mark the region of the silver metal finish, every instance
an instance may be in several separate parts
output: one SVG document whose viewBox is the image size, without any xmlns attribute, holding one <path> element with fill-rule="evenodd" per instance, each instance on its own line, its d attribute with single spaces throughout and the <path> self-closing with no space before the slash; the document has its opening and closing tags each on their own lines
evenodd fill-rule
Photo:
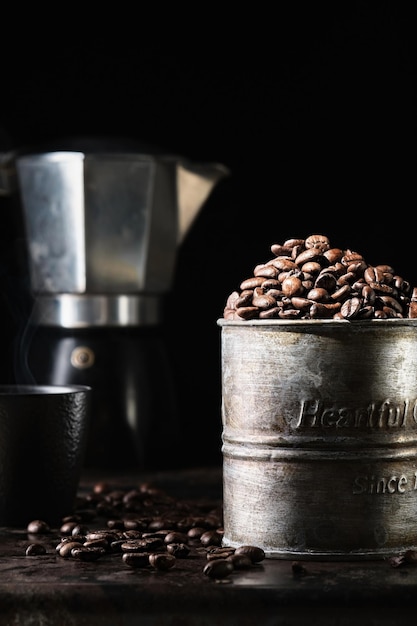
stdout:
<svg viewBox="0 0 417 626">
<path fill-rule="evenodd" d="M 222 389 L 224 511 L 224 544 L 234 546 L 249 544 L 261 546 L 269 557 L 341 560 L 383 558 L 417 546 L 417 320 L 375 320 L 356 322 L 330 320 L 234 322 L 221 319 Z"/>
<path fill-rule="evenodd" d="M 75 296 L 91 295 L 111 298 L 118 295 L 142 295 L 158 297 L 170 290 L 175 269 L 177 250 L 216 183 L 228 174 L 228 169 L 219 164 L 192 163 L 179 157 L 128 153 L 91 153 L 79 151 L 56 151 L 22 155 L 11 154 L 0 159 L 0 187 L 10 194 L 16 186 L 20 193 L 27 239 L 31 290 L 35 296 L 67 294 Z M 94 310 L 85 313 L 81 325 L 87 324 L 97 316 L 96 300 L 84 300 L 84 306 L 91 304 Z M 66 326 L 80 325 L 77 315 L 70 321 L 66 309 Z M 16 180 L 5 185 L 14 173 Z M 139 318 L 143 317 L 142 304 Z"/>
<path fill-rule="evenodd" d="M 42 296 L 38 297 L 34 304 L 31 319 L 31 324 L 54 327 L 69 328 L 80 328 L 113 326 L 122 327 L 142 325 L 147 326 L 152 326 L 160 323 L 162 315 L 160 297 L 145 295 L 88 295 L 58 294 L 60 295 Z"/>
</svg>

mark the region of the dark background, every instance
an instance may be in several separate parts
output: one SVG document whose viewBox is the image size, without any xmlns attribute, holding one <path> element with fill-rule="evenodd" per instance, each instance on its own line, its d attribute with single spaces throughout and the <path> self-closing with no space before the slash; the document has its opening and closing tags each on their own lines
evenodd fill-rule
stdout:
<svg viewBox="0 0 417 626">
<path fill-rule="evenodd" d="M 215 188 L 179 251 L 173 289 L 166 302 L 166 335 L 180 402 L 187 463 L 217 463 L 220 458 L 220 334 L 216 321 L 222 314 L 226 298 L 253 269 L 256 264 L 270 258 L 270 244 L 292 237 L 304 238 L 313 233 L 327 234 L 334 246 L 360 251 L 370 263 L 389 263 L 409 282 L 417 284 L 414 219 L 416 167 L 416 47 L 412 2 L 276 2 L 269 11 L 253 5 L 227 13 L 219 4 L 186 11 L 159 9 L 159 15 L 116 14 L 99 16 L 92 27 L 80 20 L 69 25 L 65 16 L 41 33 L 37 28 L 24 36 L 20 33 L 3 54 L 3 87 L 0 105 L 0 150 L 40 144 L 64 137 L 121 137 L 149 143 L 196 160 L 223 162 L 232 174 Z M 19 276 L 13 260 L 20 245 L 15 223 L 15 209 L 3 198 L 1 215 L 4 351 L 7 371 L 8 351 L 20 311 L 15 301 L 26 278 Z"/>
</svg>

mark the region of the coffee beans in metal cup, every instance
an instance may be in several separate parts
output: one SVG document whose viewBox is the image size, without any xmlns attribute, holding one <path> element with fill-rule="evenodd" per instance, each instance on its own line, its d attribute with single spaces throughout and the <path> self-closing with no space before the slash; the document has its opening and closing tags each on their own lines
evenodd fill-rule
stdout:
<svg viewBox="0 0 417 626">
<path fill-rule="evenodd" d="M 417 548 L 417 289 L 397 273 L 387 258 L 377 265 L 370 264 L 362 253 L 333 246 L 328 237 L 320 234 L 271 244 L 271 258 L 255 266 L 252 276 L 247 276 L 227 298 L 222 317 L 217 321 L 221 331 L 222 425 L 224 546 L 247 545 L 257 545 L 271 558 L 347 560 L 388 558 Z"/>
<path fill-rule="evenodd" d="M 362 254 L 351 250 L 334 247 L 326 235 L 311 235 L 304 239 L 290 239 L 281 244 L 271 244 L 272 258 L 254 268 L 253 275 L 243 280 L 238 289 L 229 296 L 224 311 L 224 319 L 232 320 L 267 319 L 368 319 L 417 318 L 417 288 L 412 289 L 410 283 L 397 274 L 390 264 L 369 265 Z"/>
</svg>

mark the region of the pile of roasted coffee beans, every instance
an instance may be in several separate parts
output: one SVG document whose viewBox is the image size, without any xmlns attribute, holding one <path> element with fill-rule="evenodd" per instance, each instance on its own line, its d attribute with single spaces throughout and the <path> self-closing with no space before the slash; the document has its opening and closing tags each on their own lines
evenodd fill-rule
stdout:
<svg viewBox="0 0 417 626">
<path fill-rule="evenodd" d="M 223 580 L 238 570 L 254 568 L 266 557 L 261 547 L 244 545 L 234 548 L 223 546 L 222 508 L 211 501 L 182 500 L 169 495 L 164 489 L 145 483 L 132 487 L 115 487 L 105 482 L 97 482 L 90 492 L 78 499 L 74 514 L 64 518 L 57 534 L 56 555 L 62 558 L 90 562 L 105 558 L 119 559 L 121 566 L 133 569 L 168 571 L 175 567 L 178 559 L 200 558 L 202 573 L 212 580 Z M 47 551 L 40 538 L 43 534 L 49 536 L 53 531 L 44 520 L 32 520 L 27 527 L 28 537 L 37 539 L 26 545 L 26 556 L 44 555 Z"/>
<path fill-rule="evenodd" d="M 332 247 L 326 235 L 311 235 L 304 239 L 290 239 L 281 244 L 272 244 L 271 249 L 273 258 L 255 267 L 252 276 L 244 280 L 238 289 L 228 297 L 222 317 L 227 320 L 275 319 L 289 320 L 330 319 L 355 320 L 401 318 L 417 318 L 417 288 L 412 289 L 410 283 L 400 277 L 390 265 L 369 265 L 361 254 L 353 251 Z"/>
</svg>

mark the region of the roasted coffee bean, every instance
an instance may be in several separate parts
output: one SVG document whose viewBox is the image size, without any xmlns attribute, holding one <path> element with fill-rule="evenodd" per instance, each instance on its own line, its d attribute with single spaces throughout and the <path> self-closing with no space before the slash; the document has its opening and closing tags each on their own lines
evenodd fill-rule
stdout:
<svg viewBox="0 0 417 626">
<path fill-rule="evenodd" d="M 187 535 L 189 539 L 200 539 L 201 535 L 202 535 L 206 532 L 207 528 L 206 527 L 194 526 L 196 527 L 192 527 L 188 530 Z"/>
<path fill-rule="evenodd" d="M 188 536 L 186 533 L 182 533 L 177 531 L 171 531 L 173 532 L 168 532 L 165 536 L 164 540 L 165 544 L 174 543 L 187 543 L 188 541 Z"/>
<path fill-rule="evenodd" d="M 296 270 L 297 266 L 294 261 L 290 258 L 286 256 L 280 256 L 269 261 L 268 264 L 279 270 L 278 278 L 279 278 L 281 283 L 283 278 L 292 271 Z"/>
<path fill-rule="evenodd" d="M 326 302 L 330 299 L 328 291 L 326 289 L 319 287 L 318 287 L 311 289 L 307 294 L 307 299 L 322 303 Z"/>
<path fill-rule="evenodd" d="M 323 252 L 323 256 L 327 259 L 330 265 L 332 265 L 338 262 L 343 258 L 344 254 L 343 250 L 339 248 L 331 248 Z"/>
<path fill-rule="evenodd" d="M 311 319 L 326 318 L 334 317 L 335 313 L 339 311 L 342 305 L 338 302 L 332 303 L 326 303 L 326 304 L 318 302 L 314 302 L 311 306 L 309 310 L 309 316 Z"/>
<path fill-rule="evenodd" d="M 239 570 L 248 569 L 252 567 L 253 563 L 251 559 L 245 554 L 238 554 L 234 553 L 226 557 L 226 560 L 231 562 L 235 570 Z"/>
<path fill-rule="evenodd" d="M 72 558 L 87 562 L 97 561 L 104 553 L 105 555 L 105 550 L 101 548 L 92 548 L 86 547 L 82 545 L 78 545 L 80 546 L 74 547 L 71 551 L 71 556 Z"/>
<path fill-rule="evenodd" d="M 299 310 L 295 309 L 280 309 L 279 312 L 278 316 L 279 318 L 288 320 L 293 319 L 298 319 L 301 317 L 301 313 Z"/>
<path fill-rule="evenodd" d="M 336 289 L 337 280 L 334 274 L 326 272 L 321 272 L 316 279 L 314 285 L 314 289 L 323 289 L 327 295 L 326 297 L 330 297 L 328 295 Z"/>
<path fill-rule="evenodd" d="M 314 261 L 309 261 L 304 264 L 303 264 L 301 268 L 302 272 L 305 277 L 309 275 L 311 279 L 311 275 L 317 275 L 322 269 L 321 265 L 318 262 Z"/>
<path fill-rule="evenodd" d="M 215 530 L 210 530 L 203 533 L 200 537 L 200 541 L 203 546 L 220 546 L 222 542 L 222 534 Z"/>
<path fill-rule="evenodd" d="M 236 548 L 235 553 L 237 555 L 244 555 L 248 557 L 253 563 L 258 563 L 264 560 L 266 555 L 263 549 L 257 546 L 247 545 L 243 545 Z"/>
<path fill-rule="evenodd" d="M 105 551 L 109 551 L 110 547 L 108 541 L 103 539 L 95 539 L 97 540 L 84 541 L 82 545 L 86 548 L 99 548 L 104 550 Z"/>
<path fill-rule="evenodd" d="M 123 527 L 127 530 L 144 531 L 146 530 L 148 526 L 146 522 L 140 519 L 136 518 L 134 519 L 127 519 L 123 520 Z"/>
<path fill-rule="evenodd" d="M 67 543 L 73 542 L 71 543 L 74 543 L 75 542 L 73 538 L 70 536 L 64 536 L 66 537 L 62 537 L 60 541 L 56 546 L 56 552 L 58 552 L 59 554 L 60 549 Z"/>
<path fill-rule="evenodd" d="M 33 520 L 28 524 L 27 528 L 27 532 L 31 534 L 43 534 L 50 533 L 51 529 L 48 523 L 43 520 L 35 519 L 37 520 Z"/>
<path fill-rule="evenodd" d="M 151 553 L 149 556 L 149 564 L 156 569 L 164 571 L 168 570 L 174 567 L 176 563 L 176 559 L 174 555 L 167 553 Z"/>
<path fill-rule="evenodd" d="M 143 537 L 144 533 L 140 530 L 124 530 L 126 531 L 122 531 L 122 536 L 126 539 L 130 540 L 131 539 L 140 539 Z"/>
<path fill-rule="evenodd" d="M 363 256 L 360 254 L 349 250 L 345 252 L 346 253 L 342 256 L 341 261 L 342 265 L 349 267 L 352 263 L 359 262 L 363 261 Z"/>
<path fill-rule="evenodd" d="M 121 546 L 122 551 L 127 552 L 142 552 L 147 551 L 154 550 L 164 545 L 163 540 L 159 537 L 148 537 L 135 540 L 134 539 L 125 541 Z"/>
<path fill-rule="evenodd" d="M 90 529 L 86 526 L 78 524 L 74 526 L 70 534 L 74 537 L 84 536 L 84 537 L 88 534 L 89 530 Z"/>
<path fill-rule="evenodd" d="M 391 296 L 386 295 L 382 295 L 381 294 L 380 299 L 384 304 L 384 306 L 388 306 L 392 308 L 395 312 L 402 313 L 403 309 L 402 303 Z"/>
<path fill-rule="evenodd" d="M 350 288 L 348 284 L 338 287 L 331 295 L 330 293 L 330 298 L 333 300 L 337 301 L 341 301 L 345 300 L 347 296 L 350 292 Z"/>
<path fill-rule="evenodd" d="M 281 307 L 275 306 L 269 309 L 259 311 L 259 318 L 262 319 L 268 319 L 275 318 L 279 317 L 279 314 L 282 309 Z"/>
<path fill-rule="evenodd" d="M 282 292 L 280 288 L 281 283 L 277 280 L 276 280 L 269 279 L 264 281 L 262 288 L 265 292 L 276 297 L 283 296 Z"/>
<path fill-rule="evenodd" d="M 368 285 L 364 285 L 362 288 L 361 293 L 363 300 L 364 304 L 367 305 L 374 305 L 375 303 L 376 295 L 374 290 Z"/>
<path fill-rule="evenodd" d="M 274 279 L 278 276 L 278 272 L 279 270 L 271 264 L 263 264 L 256 267 L 255 266 L 254 272 L 254 276 Z"/>
<path fill-rule="evenodd" d="M 235 550 L 234 548 L 226 547 L 216 547 L 209 549 L 207 553 L 207 560 L 222 559 L 224 559 L 234 554 Z"/>
<path fill-rule="evenodd" d="M 109 545 L 110 549 L 111 552 L 116 553 L 122 552 L 122 546 L 125 542 L 125 539 L 120 539 L 112 541 L 111 541 Z"/>
<path fill-rule="evenodd" d="M 272 244 L 271 247 L 271 252 L 277 256 L 277 257 L 281 256 L 290 255 L 293 247 L 293 245 L 287 246 L 279 244 Z"/>
<path fill-rule="evenodd" d="M 123 520 L 119 519 L 111 519 L 107 520 L 106 524 L 109 529 L 118 529 L 120 530 L 125 528 L 125 523 Z"/>
<path fill-rule="evenodd" d="M 69 558 L 72 554 L 71 554 L 73 549 L 75 548 L 79 548 L 83 545 L 81 541 L 71 541 L 63 544 L 60 548 L 58 553 L 61 557 L 65 558 Z"/>
<path fill-rule="evenodd" d="M 62 535 L 71 535 L 74 528 L 76 528 L 79 524 L 79 522 L 71 521 L 72 522 L 67 522 L 62 525 L 61 526 L 59 530 Z"/>
<path fill-rule="evenodd" d="M 253 297 L 252 302 L 253 306 L 257 307 L 260 309 L 269 309 L 275 306 L 276 302 L 276 300 L 273 296 L 266 294 L 260 294 L 262 295 L 257 295 Z"/>
<path fill-rule="evenodd" d="M 295 248 L 304 244 L 304 240 L 300 239 L 292 238 L 291 239 L 287 239 L 283 244 L 285 248 L 290 249 L 290 253 L 291 251 L 291 249 Z"/>
<path fill-rule="evenodd" d="M 89 541 L 102 539 L 106 540 L 110 543 L 113 539 L 114 540 L 121 538 L 120 533 L 116 531 L 108 529 L 104 529 L 102 530 L 90 531 L 86 534 L 85 539 Z"/>
<path fill-rule="evenodd" d="M 284 295 L 288 297 L 301 296 L 304 290 L 301 279 L 295 276 L 291 276 L 284 279 L 282 283 L 282 290 Z"/>
<path fill-rule="evenodd" d="M 233 564 L 229 561 L 225 559 L 216 559 L 208 562 L 203 569 L 203 573 L 207 576 L 212 579 L 221 579 L 225 578 L 231 574 L 234 570 Z"/>
<path fill-rule="evenodd" d="M 352 272 L 345 272 L 347 273 L 341 275 L 337 278 L 336 285 L 338 287 L 345 285 L 350 285 L 355 281 L 356 275 Z"/>
<path fill-rule="evenodd" d="M 330 249 L 330 241 L 326 236 L 322 235 L 311 235 L 307 237 L 304 243 L 306 248 L 320 248 L 323 252 Z M 301 241 L 299 239 L 299 245 L 301 245 Z"/>
<path fill-rule="evenodd" d="M 100 495 L 108 493 L 111 491 L 111 486 L 108 482 L 104 481 L 101 481 L 96 483 L 93 487 L 93 493 L 96 494 L 100 494 Z"/>
<path fill-rule="evenodd" d="M 235 301 L 235 307 L 238 308 L 249 306 L 252 304 L 252 300 L 254 291 L 252 290 L 244 290 L 240 295 Z"/>
<path fill-rule="evenodd" d="M 308 298 L 298 297 L 294 297 L 292 298 L 291 299 L 291 304 L 294 309 L 301 310 L 308 310 L 312 303 L 312 300 Z"/>
<path fill-rule="evenodd" d="M 237 316 L 245 320 L 249 320 L 254 318 L 258 316 L 260 310 L 256 307 L 251 306 L 249 307 L 241 307 L 236 309 L 236 312 Z"/>
<path fill-rule="evenodd" d="M 316 261 L 314 262 L 320 263 L 321 258 L 323 263 L 324 257 L 322 256 L 322 252 L 320 248 L 312 247 L 306 249 L 298 254 L 295 260 L 295 264 L 300 267 L 307 262 Z M 327 259 L 325 261 L 326 266 L 328 264 Z"/>
<path fill-rule="evenodd" d="M 140 553 L 138 552 L 127 552 L 122 554 L 122 562 L 129 567 L 134 568 L 132 569 L 139 568 L 145 568 L 149 566 L 149 553 L 145 552 Z"/>
<path fill-rule="evenodd" d="M 257 287 L 261 286 L 264 281 L 264 277 L 254 277 L 246 280 L 241 283 L 240 288 L 242 291 L 252 289 L 252 290 L 256 287 Z"/>
<path fill-rule="evenodd" d="M 368 306 L 362 306 L 359 311 L 357 315 L 358 318 L 363 319 L 367 319 L 372 317 L 374 313 L 374 308 L 370 305 L 366 305 Z"/>
<path fill-rule="evenodd" d="M 346 319 L 351 319 L 357 316 L 362 304 L 360 299 L 356 297 L 347 300 L 342 304 L 341 308 L 341 312 L 342 316 Z"/>
<path fill-rule="evenodd" d="M 145 532 L 141 533 L 141 537 L 145 539 L 146 538 L 159 538 L 163 540 L 164 542 L 165 537 L 170 533 L 175 531 L 164 529 L 154 531 L 150 532 Z"/>
<path fill-rule="evenodd" d="M 25 552 L 26 556 L 35 556 L 42 555 L 46 554 L 46 549 L 44 545 L 37 543 L 32 543 L 27 546 L 27 547 Z"/>
<path fill-rule="evenodd" d="M 167 544 L 166 549 L 167 553 L 171 554 L 177 558 L 185 558 L 189 555 L 190 551 L 190 547 L 185 543 L 171 543 Z"/>
</svg>

